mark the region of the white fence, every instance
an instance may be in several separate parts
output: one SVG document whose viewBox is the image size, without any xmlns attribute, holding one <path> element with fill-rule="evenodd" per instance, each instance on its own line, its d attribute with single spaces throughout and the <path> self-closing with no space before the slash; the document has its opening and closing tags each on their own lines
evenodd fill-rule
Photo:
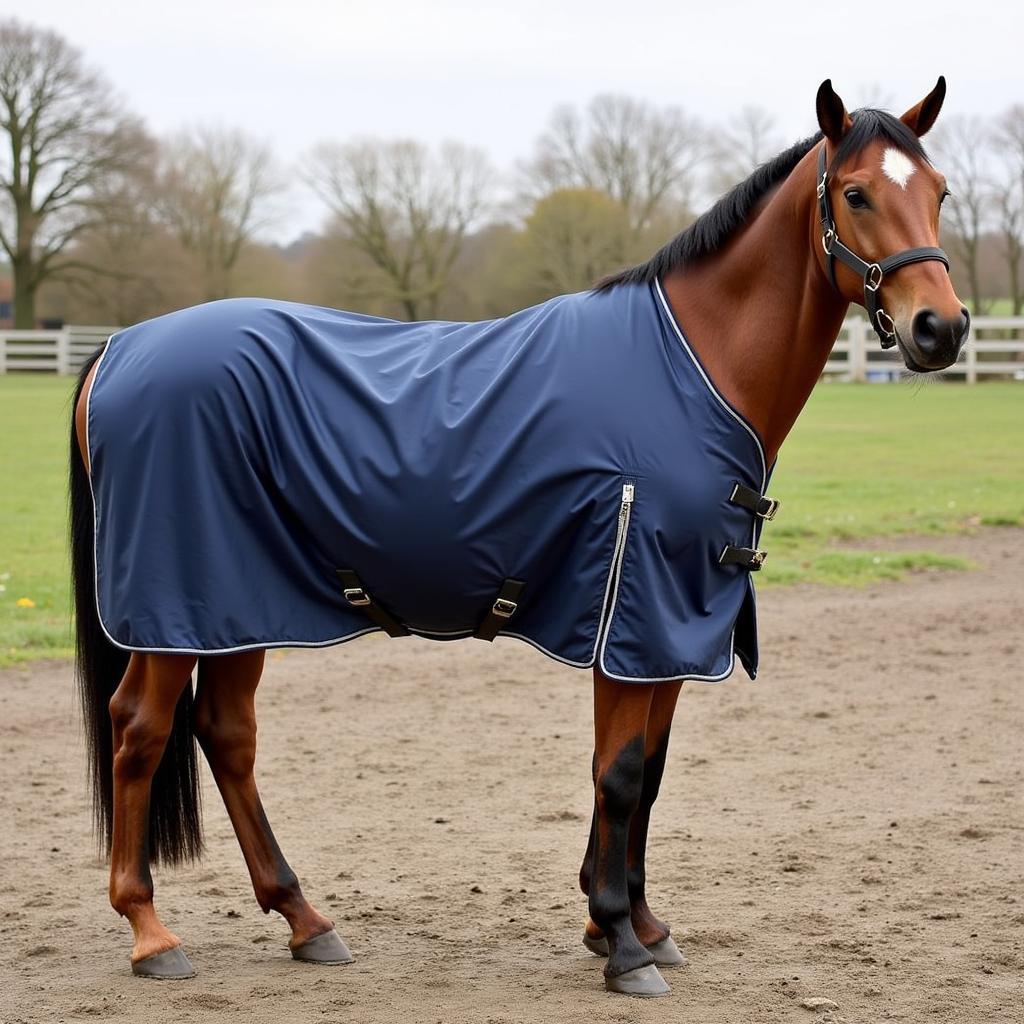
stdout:
<svg viewBox="0 0 1024 1024">
<path fill-rule="evenodd" d="M 1010 376 L 1024 380 L 1024 317 L 977 317 L 972 320 L 969 340 L 956 363 L 938 372 L 945 376 L 964 377 L 968 383 L 976 383 L 981 376 Z M 854 317 L 845 321 L 841 332 L 823 372 L 841 379 L 857 381 L 880 381 L 898 379 L 905 367 L 896 349 L 882 350 L 875 333 L 864 318 Z"/>
<path fill-rule="evenodd" d="M 28 371 L 75 374 L 91 352 L 119 328 L 112 327 L 69 326 L 55 331 L 0 331 L 0 373 Z M 977 317 L 972 322 L 970 339 L 957 363 L 940 372 L 944 375 L 961 376 L 970 384 L 987 375 L 1011 376 L 1024 380 L 1024 317 Z M 846 380 L 863 381 L 898 379 L 904 366 L 896 350 L 883 351 L 866 320 L 856 317 L 845 321 L 840 336 L 824 369 L 824 374 Z"/>
<path fill-rule="evenodd" d="M 28 331 L 0 330 L 0 373 L 30 371 L 62 374 L 75 374 L 90 354 L 118 329 L 113 327 L 67 326 L 59 330 L 36 330 Z"/>
</svg>

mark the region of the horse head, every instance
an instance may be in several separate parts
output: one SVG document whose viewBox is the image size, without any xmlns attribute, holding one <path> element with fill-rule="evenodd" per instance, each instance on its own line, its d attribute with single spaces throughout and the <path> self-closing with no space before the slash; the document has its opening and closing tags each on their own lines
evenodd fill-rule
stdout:
<svg viewBox="0 0 1024 1024">
<path fill-rule="evenodd" d="M 936 121 L 945 95 L 945 79 L 940 76 L 934 90 L 897 120 L 868 109 L 850 115 L 827 79 L 817 93 L 817 116 L 825 141 L 819 157 L 818 208 L 821 245 L 815 246 L 820 264 L 845 299 L 863 303 L 884 347 L 898 346 L 907 368 L 920 372 L 935 371 L 954 364 L 967 337 L 970 323 L 969 312 L 955 293 L 948 272 L 948 259 L 938 245 L 940 206 L 949 194 L 944 176 L 931 164 L 919 140 Z"/>
</svg>

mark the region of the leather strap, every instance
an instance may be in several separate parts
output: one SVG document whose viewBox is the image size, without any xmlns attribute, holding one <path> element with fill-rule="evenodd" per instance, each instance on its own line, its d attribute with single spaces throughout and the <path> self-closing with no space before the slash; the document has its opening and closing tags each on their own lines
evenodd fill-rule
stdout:
<svg viewBox="0 0 1024 1024">
<path fill-rule="evenodd" d="M 914 247 L 891 255 L 876 263 L 869 263 L 854 252 L 839 239 L 837 234 L 828 191 L 826 145 L 822 141 L 817 162 L 818 180 L 816 190 L 823 245 L 826 255 L 827 270 L 833 286 L 837 287 L 835 272 L 835 259 L 839 260 L 862 279 L 864 296 L 863 303 L 871 324 L 885 350 L 896 345 L 896 329 L 894 320 L 881 305 L 881 286 L 886 276 L 902 267 L 913 263 L 932 260 L 940 262 L 949 270 L 950 263 L 945 251 L 937 247 Z"/>
<path fill-rule="evenodd" d="M 729 498 L 730 502 L 746 509 L 768 521 L 773 519 L 780 505 L 779 501 L 763 495 L 758 491 L 736 481 Z"/>
<path fill-rule="evenodd" d="M 335 569 L 343 588 L 343 594 L 348 604 L 362 612 L 391 637 L 410 636 L 409 630 L 397 619 L 373 599 L 363 586 L 358 574 L 353 569 Z"/>
<path fill-rule="evenodd" d="M 475 631 L 474 636 L 480 640 L 493 641 L 498 633 L 516 612 L 520 595 L 525 585 L 525 581 L 509 578 L 503 581 L 498 594 L 490 609 Z"/>
<path fill-rule="evenodd" d="M 767 557 L 767 552 L 758 549 L 726 545 L 719 558 L 719 564 L 724 566 L 731 565 L 737 565 L 752 571 L 759 571 Z"/>
</svg>

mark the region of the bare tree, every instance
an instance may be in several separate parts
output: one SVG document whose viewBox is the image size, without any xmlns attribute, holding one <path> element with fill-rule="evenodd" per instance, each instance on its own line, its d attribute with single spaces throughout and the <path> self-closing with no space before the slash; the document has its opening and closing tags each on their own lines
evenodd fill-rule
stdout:
<svg viewBox="0 0 1024 1024">
<path fill-rule="evenodd" d="M 548 295 L 583 290 L 590 287 L 602 276 L 623 265 L 626 259 L 630 228 L 627 211 L 604 192 L 594 189 L 560 189 L 539 200 L 526 222 L 523 238 L 528 273 Z"/>
<path fill-rule="evenodd" d="M 943 216 L 952 230 L 950 243 L 966 273 L 973 311 L 977 314 L 985 312 L 981 283 L 980 264 L 981 241 L 989 220 L 991 197 L 988 181 L 989 130 L 980 118 L 959 115 L 948 118 L 933 134 L 931 146 L 941 156 L 942 168 L 946 174 L 951 194 L 943 206 Z"/>
<path fill-rule="evenodd" d="M 708 149 L 704 131 L 699 124 L 674 106 L 658 110 L 649 103 L 618 95 L 598 95 L 582 113 L 570 105 L 555 109 L 545 133 L 537 140 L 535 157 L 522 168 L 528 190 L 534 200 L 559 188 L 595 188 L 614 198 L 628 211 L 632 228 L 637 232 L 648 226 L 660 205 L 672 197 L 688 202 L 695 183 L 695 170 L 706 157 Z"/>
<path fill-rule="evenodd" d="M 347 240 L 369 259 L 377 272 L 378 296 L 398 305 L 409 319 L 435 315 L 468 230 L 480 217 L 490 190 L 492 172 L 482 152 L 453 142 L 444 143 L 435 155 L 419 142 L 366 140 L 348 144 L 323 144 L 313 151 L 307 178 L 334 215 Z"/>
<path fill-rule="evenodd" d="M 238 131 L 201 126 L 164 141 L 159 206 L 163 220 L 179 239 L 182 246 L 198 260 L 203 279 L 203 290 L 208 300 L 231 295 L 232 276 L 245 246 L 269 222 L 269 201 L 283 189 L 283 180 L 276 169 L 268 147 Z"/>
<path fill-rule="evenodd" d="M 1018 316 L 1024 309 L 1024 286 L 1021 279 L 1022 263 L 1024 259 L 1024 104 L 1015 104 L 997 119 L 994 132 L 994 142 L 1000 157 L 1000 172 L 993 184 L 995 203 L 1008 274 L 1008 282 L 1013 315 Z"/>
<path fill-rule="evenodd" d="M 722 133 L 711 144 L 716 154 L 715 169 L 711 176 L 711 187 L 716 193 L 724 191 L 750 175 L 753 170 L 781 150 L 782 144 L 776 130 L 777 118 L 764 108 L 754 105 L 747 105 L 729 119 Z"/>
<path fill-rule="evenodd" d="M 16 328 L 34 327 L 37 292 L 45 281 L 76 267 L 67 251 L 74 238 L 100 218 L 102 192 L 116 176 L 137 164 L 145 152 L 145 137 L 138 122 L 125 114 L 107 82 L 84 64 L 81 54 L 57 34 L 9 19 L 0 21 L 0 130 L 7 143 L 0 155 L 0 244 L 10 260 L 14 278 L 14 319 Z"/>
</svg>

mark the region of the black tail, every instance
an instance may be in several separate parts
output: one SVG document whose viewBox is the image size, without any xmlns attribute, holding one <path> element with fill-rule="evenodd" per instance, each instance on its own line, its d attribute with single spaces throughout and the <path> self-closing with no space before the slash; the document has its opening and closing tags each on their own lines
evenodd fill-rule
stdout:
<svg viewBox="0 0 1024 1024">
<path fill-rule="evenodd" d="M 77 660 L 76 673 L 83 710 L 96 827 L 108 853 L 111 845 L 113 796 L 113 746 L 109 702 L 127 668 L 131 653 L 113 645 L 102 628 L 97 609 L 95 586 L 95 546 L 93 501 L 89 478 L 79 449 L 74 412 L 89 373 L 101 355 L 101 348 L 86 361 L 81 372 L 72 403 L 69 495 L 71 559 L 75 613 Z M 163 757 L 153 779 L 150 802 L 149 857 L 166 864 L 196 859 L 203 850 L 196 746 L 192 725 L 192 685 L 188 685 L 177 703 L 173 728 Z"/>
</svg>

